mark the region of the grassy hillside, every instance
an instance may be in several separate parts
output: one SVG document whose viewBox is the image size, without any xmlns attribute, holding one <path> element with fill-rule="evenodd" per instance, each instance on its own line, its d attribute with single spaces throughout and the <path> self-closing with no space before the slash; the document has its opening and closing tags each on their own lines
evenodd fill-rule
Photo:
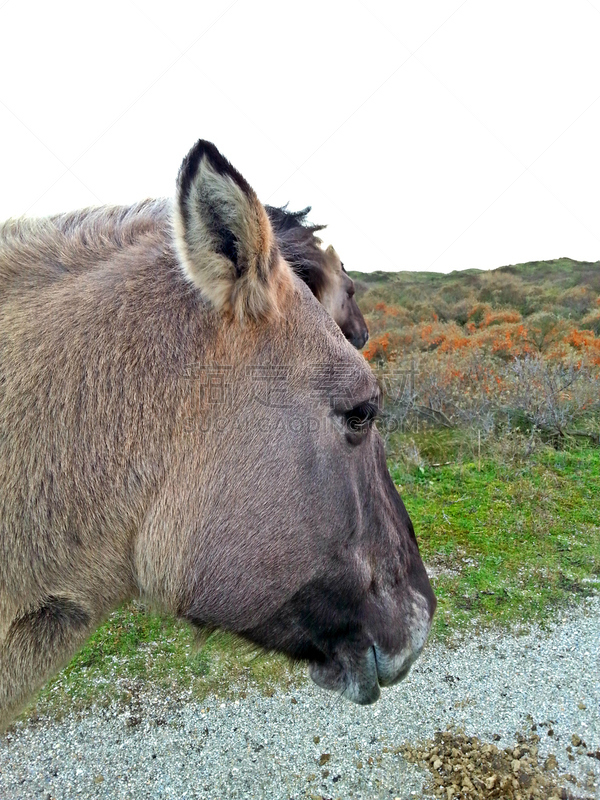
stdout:
<svg viewBox="0 0 600 800">
<path fill-rule="evenodd" d="M 524 316 L 541 312 L 552 312 L 558 317 L 580 320 L 594 311 L 593 318 L 600 317 L 600 310 L 595 302 L 600 292 L 600 262 L 581 262 L 567 258 L 505 266 L 489 271 L 471 269 L 447 274 L 427 272 L 398 272 L 351 273 L 356 285 L 361 304 L 366 313 L 370 313 L 376 304 L 383 301 L 389 306 L 400 306 L 409 312 L 415 322 L 436 314 L 440 321 L 456 321 L 464 325 L 470 309 L 478 304 L 488 304 L 493 308 L 510 307 Z"/>
</svg>

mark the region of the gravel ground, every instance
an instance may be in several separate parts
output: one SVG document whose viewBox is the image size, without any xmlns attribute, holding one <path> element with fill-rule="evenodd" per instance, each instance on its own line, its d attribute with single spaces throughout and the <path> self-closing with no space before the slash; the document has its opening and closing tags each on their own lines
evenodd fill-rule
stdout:
<svg viewBox="0 0 600 800">
<path fill-rule="evenodd" d="M 307 683 L 269 698 L 249 691 L 245 698 L 227 702 L 212 697 L 199 704 L 180 697 L 154 697 L 143 688 L 126 707 L 93 710 L 58 722 L 44 719 L 21 725 L 0 739 L 0 800 L 60 800 L 78 797 L 117 800 L 168 798 L 404 798 L 425 796 L 423 786 L 431 773 L 406 761 L 400 753 L 403 744 L 420 742 L 452 727 L 501 747 L 513 746 L 518 732 L 530 733 L 533 725 L 540 738 L 540 756 L 556 755 L 559 773 L 570 773 L 578 779 L 580 788 L 569 787 L 576 797 L 600 797 L 600 760 L 586 753 L 600 751 L 600 597 L 558 622 L 548 634 L 535 629 L 524 635 L 485 634 L 466 636 L 457 648 L 430 644 L 403 684 L 383 692 L 381 701 L 368 709 L 351 705 Z M 586 747 L 572 747 L 573 734 L 585 741 Z"/>
</svg>

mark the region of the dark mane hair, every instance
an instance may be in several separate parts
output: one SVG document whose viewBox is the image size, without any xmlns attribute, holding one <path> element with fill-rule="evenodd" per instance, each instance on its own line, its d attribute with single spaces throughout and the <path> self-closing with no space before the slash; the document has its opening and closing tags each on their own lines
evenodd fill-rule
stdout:
<svg viewBox="0 0 600 800">
<path fill-rule="evenodd" d="M 310 205 L 299 211 L 288 211 L 287 204 L 281 207 L 265 206 L 283 258 L 289 263 L 295 274 L 305 282 L 317 299 L 320 299 L 327 284 L 327 279 L 324 267 L 324 253 L 321 247 L 321 241 L 315 234 L 326 227 L 325 225 L 315 225 L 308 222 L 307 217 L 311 209 Z"/>
</svg>

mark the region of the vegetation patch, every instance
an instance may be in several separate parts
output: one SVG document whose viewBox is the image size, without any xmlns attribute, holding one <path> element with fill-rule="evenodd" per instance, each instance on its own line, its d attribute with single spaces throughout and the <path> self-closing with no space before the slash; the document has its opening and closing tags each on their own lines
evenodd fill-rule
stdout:
<svg viewBox="0 0 600 800">
<path fill-rule="evenodd" d="M 369 325 L 370 339 L 363 352 L 376 371 L 386 391 L 387 412 L 385 421 L 418 430 L 419 422 L 446 429 L 473 429 L 485 437 L 498 430 L 537 433 L 557 446 L 570 438 L 586 439 L 599 446 L 600 396 L 600 271 L 597 264 L 561 260 L 518 265 L 487 272 L 473 270 L 447 275 L 411 273 L 355 275 L 361 308 Z"/>
<path fill-rule="evenodd" d="M 135 720 L 148 691 L 186 700 L 201 700 L 208 695 L 226 699 L 244 697 L 249 686 L 256 687 L 269 696 L 280 688 L 289 688 L 305 678 L 303 667 L 278 654 L 266 653 L 232 634 L 217 630 L 200 641 L 188 625 L 170 617 L 156 614 L 139 603 L 129 603 L 111 615 L 106 623 L 98 629 L 64 670 L 43 688 L 36 701 L 21 717 L 34 721 L 36 717 L 49 715 L 60 718 L 63 714 L 85 709 L 97 703 L 105 707 L 115 704 L 122 708 L 134 709 L 130 713 Z"/>
<path fill-rule="evenodd" d="M 425 461 L 419 466 L 408 466 L 400 458 L 391 464 L 391 470 L 414 524 L 423 558 L 431 567 L 432 581 L 439 602 L 434 625 L 436 633 L 451 634 L 471 622 L 481 626 L 545 623 L 554 617 L 558 609 L 571 606 L 579 599 L 590 595 L 600 588 L 600 529 L 596 499 L 600 494 L 600 450 L 590 447 L 580 447 L 567 451 L 557 451 L 549 447 L 543 447 L 526 460 L 505 460 L 486 453 L 480 462 L 471 460 L 434 468 Z M 453 456 L 451 449 L 441 454 L 435 451 L 435 458 Z"/>
</svg>

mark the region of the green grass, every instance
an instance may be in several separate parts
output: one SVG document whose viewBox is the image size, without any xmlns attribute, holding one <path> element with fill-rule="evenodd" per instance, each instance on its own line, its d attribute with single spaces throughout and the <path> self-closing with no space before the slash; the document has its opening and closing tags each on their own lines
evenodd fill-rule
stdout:
<svg viewBox="0 0 600 800">
<path fill-rule="evenodd" d="M 451 633 L 473 621 L 482 626 L 537 622 L 543 623 L 554 616 L 557 610 L 600 589 L 600 516 L 596 499 L 600 496 L 600 450 L 591 448 L 579 447 L 570 451 L 545 448 L 526 461 L 502 463 L 483 454 L 480 466 L 476 460 L 434 468 L 425 466 L 408 469 L 399 463 L 391 464 L 391 471 L 415 526 L 423 558 L 437 573 L 433 581 L 438 600 L 435 630 L 436 634 Z"/>
<path fill-rule="evenodd" d="M 548 621 L 561 609 L 600 589 L 600 450 L 585 446 L 559 451 L 544 447 L 527 459 L 506 459 L 493 452 L 482 455 L 480 469 L 471 438 L 451 431 L 428 432 L 414 438 L 424 464 L 408 466 L 399 456 L 390 460 L 390 469 L 415 526 L 423 558 L 436 572 L 433 582 L 439 603 L 432 636 L 450 637 L 472 623 L 482 627 Z M 199 650 L 187 625 L 147 612 L 135 603 L 116 611 L 57 678 L 44 688 L 28 717 L 42 712 L 54 714 L 113 701 L 129 702 L 140 689 L 186 694 L 199 700 L 207 695 L 238 696 L 251 684 L 270 694 L 283 685 L 290 686 L 302 679 L 303 668 L 291 665 L 284 657 L 260 653 L 230 634 L 214 632 Z M 459 462 L 435 468 L 426 465 L 453 459 Z"/>
<path fill-rule="evenodd" d="M 250 686 L 259 686 L 264 693 L 272 695 L 278 687 L 295 684 L 303 675 L 303 668 L 283 656 L 265 653 L 231 633 L 216 631 L 199 643 L 189 626 L 173 618 L 156 614 L 135 603 L 129 603 L 111 615 L 61 673 L 43 688 L 34 705 L 21 716 L 31 718 L 43 713 L 59 717 L 65 712 L 86 708 L 97 702 L 106 707 L 113 702 L 130 703 L 135 696 L 149 689 L 175 696 L 185 695 L 200 700 L 210 694 L 221 698 L 245 696 L 245 690 Z"/>
</svg>

